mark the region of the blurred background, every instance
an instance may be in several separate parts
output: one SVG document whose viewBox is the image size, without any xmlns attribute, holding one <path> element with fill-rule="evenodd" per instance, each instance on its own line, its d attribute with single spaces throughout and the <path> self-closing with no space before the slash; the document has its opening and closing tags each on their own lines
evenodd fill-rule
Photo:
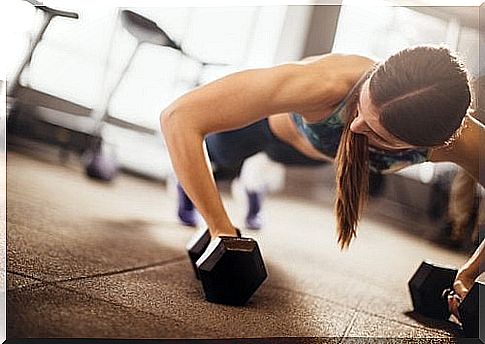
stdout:
<svg viewBox="0 0 485 344">
<path fill-rule="evenodd" d="M 477 79 L 484 73 L 479 61 L 478 7 L 426 6 L 416 0 L 416 6 L 397 6 L 391 1 L 376 1 L 363 7 L 354 1 L 344 1 L 342 5 L 300 6 L 289 5 L 265 6 L 131 8 L 103 7 L 84 7 L 73 1 L 63 2 L 61 8 L 77 15 L 49 12 L 26 1 L 8 0 L 9 47 L 4 57 L 8 84 L 8 141 L 14 142 L 18 136 L 58 146 L 60 160 L 65 161 L 74 153 L 80 156 L 87 170 L 94 165 L 92 174 L 108 178 L 114 164 L 120 169 L 164 181 L 172 174 L 170 164 L 159 129 L 159 113 L 172 101 L 192 88 L 241 69 L 269 66 L 329 52 L 357 53 L 379 60 L 403 48 L 417 44 L 435 43 L 448 45 L 463 57 L 473 78 Z M 455 167 L 448 164 L 426 164 L 408 168 L 400 174 L 429 185 L 436 194 L 426 197 L 424 202 L 432 208 L 432 217 L 441 218 L 440 204 L 434 204 L 430 197 L 445 203 L 446 188 Z M 54 8 L 62 2 L 45 3 Z M 104 165 L 108 166 L 106 176 L 102 175 Z M 407 202 L 400 194 L 400 203 Z"/>
<path fill-rule="evenodd" d="M 173 180 L 172 169 L 159 127 L 159 113 L 172 101 L 193 88 L 239 70 L 273 65 L 297 60 L 309 56 L 335 52 L 360 54 L 379 60 L 411 45 L 432 43 L 445 44 L 460 54 L 469 69 L 477 95 L 481 92 L 477 86 L 483 83 L 484 65 L 479 63 L 479 49 L 485 37 L 479 34 L 479 4 L 452 3 L 448 6 L 430 6 L 420 1 L 409 2 L 414 6 L 398 6 L 398 2 L 377 0 L 363 6 L 357 1 L 344 1 L 338 5 L 304 5 L 201 7 L 144 7 L 86 6 L 80 1 L 37 1 L 5 0 L 4 21 L 7 27 L 8 45 L 0 57 L 6 78 L 0 80 L 0 87 L 7 106 L 2 107 L 0 126 L 3 138 L 0 142 L 2 152 L 13 150 L 48 155 L 61 164 L 79 164 L 82 173 L 97 180 L 112 182 L 120 172 L 166 184 Z M 372 210 L 391 219 L 406 221 L 411 232 L 459 250 L 471 251 L 479 240 L 480 200 L 484 190 L 471 181 L 463 192 L 469 196 L 465 219 L 456 225 L 448 206 L 455 179 L 461 172 L 452 164 L 423 163 L 391 175 L 371 177 Z M 285 168 L 286 182 L 278 191 L 282 194 L 320 200 L 332 199 L 333 178 L 333 168 L 329 165 L 316 168 Z M 477 96 L 475 107 L 483 108 Z"/>
<path fill-rule="evenodd" d="M 7 90 L 7 110 L 2 116 L 7 118 L 7 143 L 17 145 L 25 139 L 54 146 L 61 162 L 79 158 L 89 176 L 102 180 L 111 180 L 120 170 L 166 182 L 172 175 L 170 163 L 159 128 L 159 113 L 177 97 L 197 86 L 242 69 L 269 66 L 329 52 L 356 53 L 380 60 L 399 50 L 413 45 L 430 43 L 445 44 L 460 54 L 469 69 L 474 85 L 478 85 L 484 66 L 479 64 L 479 21 L 477 6 L 425 6 L 418 1 L 415 6 L 398 6 L 391 1 L 377 1 L 365 6 L 350 0 L 338 5 L 301 5 L 208 7 L 84 7 L 74 2 L 48 2 L 43 6 L 34 1 L 9 0 L 7 22 L 10 36 L 7 53 L 3 55 L 6 68 Z M 426 218 L 440 223 L 434 227 L 445 227 L 451 222 L 447 212 L 449 193 L 457 169 L 454 165 L 426 163 L 408 168 L 393 176 L 376 176 L 371 182 L 373 193 L 389 201 L 388 215 L 399 217 L 404 210 L 426 214 Z M 287 180 L 311 185 L 334 182 L 332 173 L 291 169 L 287 173 Z M 480 188 L 474 192 L 473 212 L 477 216 Z M 291 191 L 291 182 L 285 187 Z"/>
</svg>

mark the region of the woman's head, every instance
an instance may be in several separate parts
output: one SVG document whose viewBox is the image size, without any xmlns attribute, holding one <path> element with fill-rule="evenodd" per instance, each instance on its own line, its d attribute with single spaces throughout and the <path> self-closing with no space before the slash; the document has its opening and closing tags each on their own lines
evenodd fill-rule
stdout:
<svg viewBox="0 0 485 344">
<path fill-rule="evenodd" d="M 471 95 L 467 72 L 464 66 L 454 54 L 444 47 L 421 46 L 414 48 L 403 50 L 389 58 L 375 69 L 361 87 L 360 92 L 358 114 L 351 126 L 352 131 L 359 133 L 358 123 L 367 124 L 369 143 L 375 138 L 382 143 L 388 143 L 387 148 L 407 148 L 414 146 L 429 147 L 438 146 L 447 141 L 460 126 L 471 101 Z"/>
<path fill-rule="evenodd" d="M 465 68 L 458 58 L 445 47 L 421 46 L 404 50 L 392 56 L 382 63 L 377 65 L 362 78 L 352 92 L 347 105 L 347 121 L 336 158 L 337 180 L 337 197 L 335 207 L 337 219 L 338 242 L 345 248 L 356 234 L 356 228 L 367 196 L 368 178 L 368 144 L 385 150 L 396 150 L 416 147 L 432 147 L 442 145 L 450 139 L 460 126 L 471 102 L 471 97 L 467 73 Z"/>
<path fill-rule="evenodd" d="M 385 150 L 393 150 L 414 148 L 413 146 L 397 137 L 384 127 L 380 120 L 380 111 L 373 103 L 369 88 L 370 82 L 371 81 L 367 80 L 361 86 L 356 104 L 356 114 L 350 124 L 349 128 L 352 133 L 364 135 L 366 138 L 369 145 Z"/>
</svg>

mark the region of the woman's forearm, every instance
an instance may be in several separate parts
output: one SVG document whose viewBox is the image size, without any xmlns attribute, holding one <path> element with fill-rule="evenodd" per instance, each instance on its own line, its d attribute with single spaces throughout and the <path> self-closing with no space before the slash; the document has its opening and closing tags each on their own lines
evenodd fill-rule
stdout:
<svg viewBox="0 0 485 344">
<path fill-rule="evenodd" d="M 164 112 L 161 116 L 161 126 L 164 137 L 172 163 L 174 169 L 178 179 L 185 191 L 205 220 L 210 229 L 210 232 L 213 238 L 220 235 L 231 235 L 235 233 L 234 228 L 229 219 L 225 210 L 219 193 L 211 172 L 209 162 L 206 154 L 204 150 L 203 135 L 194 130 L 184 118 L 189 119 L 186 114 Z"/>
</svg>

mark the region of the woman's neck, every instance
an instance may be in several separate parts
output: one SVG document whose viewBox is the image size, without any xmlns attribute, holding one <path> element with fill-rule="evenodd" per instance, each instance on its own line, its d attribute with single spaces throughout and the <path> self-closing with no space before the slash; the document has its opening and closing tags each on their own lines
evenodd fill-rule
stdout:
<svg viewBox="0 0 485 344">
<path fill-rule="evenodd" d="M 480 161 L 485 164 L 485 148 L 481 150 L 481 146 L 485 133 L 485 126 L 480 122 L 471 116 L 467 114 L 460 133 L 457 138 L 453 140 L 450 144 L 442 147 L 432 149 L 430 156 L 430 160 L 434 162 L 442 162 L 446 161 L 455 163 L 464 169 L 475 178 L 476 181 L 483 185 L 485 179 L 485 175 L 480 176 Z M 482 170 L 484 170 L 485 166 L 483 166 Z"/>
</svg>

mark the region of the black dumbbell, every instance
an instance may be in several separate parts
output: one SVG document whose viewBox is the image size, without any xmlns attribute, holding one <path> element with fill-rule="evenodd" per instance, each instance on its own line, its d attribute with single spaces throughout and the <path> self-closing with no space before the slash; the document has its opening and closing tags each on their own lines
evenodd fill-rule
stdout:
<svg viewBox="0 0 485 344">
<path fill-rule="evenodd" d="M 453 291 L 453 283 L 457 274 L 457 269 L 443 266 L 439 266 L 428 262 L 423 262 L 408 283 L 414 309 L 418 313 L 432 318 L 448 320 L 450 316 L 448 305 L 448 297 Z M 478 290 L 483 288 L 483 283 L 476 282 L 470 291 L 460 305 L 458 310 L 463 329 L 467 337 L 478 337 Z"/>
<path fill-rule="evenodd" d="M 195 263 L 196 273 L 201 280 L 206 299 L 211 302 L 233 305 L 244 305 L 268 276 L 257 242 L 249 238 L 221 236 L 211 241 L 209 236 L 209 243 L 201 255 Z M 207 234 L 203 233 L 197 233 L 199 240 L 199 244 L 194 237 L 192 248 L 203 246 L 203 242 L 207 242 Z M 192 252 L 198 251 L 193 248 Z M 194 252 L 191 257 L 195 257 Z"/>
<path fill-rule="evenodd" d="M 480 302 L 479 295 L 485 295 L 485 284 L 482 282 L 475 282 L 471 289 L 469 291 L 464 300 L 463 299 L 459 306 L 458 311 L 465 335 L 472 338 L 479 338 L 479 320 L 480 316 L 479 311 L 480 309 L 479 304 Z M 481 314 L 482 320 L 485 314 Z M 482 306 L 482 312 L 484 309 Z"/>
<path fill-rule="evenodd" d="M 448 302 L 443 292 L 452 286 L 457 274 L 457 270 L 449 267 L 440 266 L 427 262 L 422 262 L 420 266 L 408 283 L 414 309 L 418 313 L 436 319 L 448 319 L 450 315 L 448 308 Z"/>
</svg>

